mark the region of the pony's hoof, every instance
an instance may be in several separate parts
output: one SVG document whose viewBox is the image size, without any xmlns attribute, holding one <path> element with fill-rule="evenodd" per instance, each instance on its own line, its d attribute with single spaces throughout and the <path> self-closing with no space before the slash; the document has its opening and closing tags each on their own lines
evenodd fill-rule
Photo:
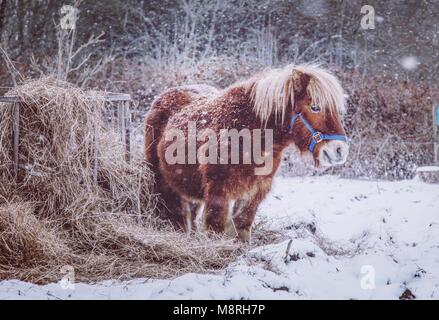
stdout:
<svg viewBox="0 0 439 320">
<path fill-rule="evenodd" d="M 251 243 L 251 231 L 249 230 L 238 230 L 238 237 L 240 241 L 246 244 L 250 245 Z"/>
</svg>

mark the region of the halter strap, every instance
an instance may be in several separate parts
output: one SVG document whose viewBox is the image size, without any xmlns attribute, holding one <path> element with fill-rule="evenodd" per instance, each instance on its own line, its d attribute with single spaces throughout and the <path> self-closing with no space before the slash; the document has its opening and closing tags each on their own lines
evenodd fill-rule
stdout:
<svg viewBox="0 0 439 320">
<path fill-rule="evenodd" d="M 313 128 L 307 120 L 303 117 L 302 113 L 294 113 L 291 119 L 290 126 L 290 131 L 291 131 L 296 120 L 299 118 L 307 129 L 311 134 L 312 136 L 311 141 L 309 146 L 309 150 L 312 154 L 314 152 L 315 146 L 319 143 L 324 140 L 332 140 L 347 141 L 347 137 L 345 135 L 339 134 L 325 134 L 318 131 Z"/>
</svg>

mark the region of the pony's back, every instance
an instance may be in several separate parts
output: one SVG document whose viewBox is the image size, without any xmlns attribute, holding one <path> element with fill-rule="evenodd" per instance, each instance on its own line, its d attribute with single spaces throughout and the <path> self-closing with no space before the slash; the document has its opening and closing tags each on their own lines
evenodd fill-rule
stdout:
<svg viewBox="0 0 439 320">
<path fill-rule="evenodd" d="M 201 84 L 194 84 L 185 86 L 175 87 L 167 90 L 154 100 L 148 113 L 145 120 L 145 158 L 153 167 L 158 165 L 158 159 L 156 151 L 157 144 L 170 117 L 195 100 L 202 99 L 211 99 L 217 96 L 220 91 L 212 86 Z"/>
</svg>

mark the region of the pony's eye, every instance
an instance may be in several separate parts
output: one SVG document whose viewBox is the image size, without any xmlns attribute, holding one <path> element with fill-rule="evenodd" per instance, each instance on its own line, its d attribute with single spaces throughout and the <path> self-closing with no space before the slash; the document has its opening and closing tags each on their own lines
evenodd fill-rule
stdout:
<svg viewBox="0 0 439 320">
<path fill-rule="evenodd" d="M 319 105 L 315 104 L 314 105 L 310 105 L 312 106 L 310 107 L 312 112 L 317 113 L 321 111 L 321 109 Z"/>
</svg>

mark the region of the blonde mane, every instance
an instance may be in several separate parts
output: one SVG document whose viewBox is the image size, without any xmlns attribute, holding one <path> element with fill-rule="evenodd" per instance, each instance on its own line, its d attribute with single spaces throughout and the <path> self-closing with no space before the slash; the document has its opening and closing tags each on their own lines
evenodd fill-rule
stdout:
<svg viewBox="0 0 439 320">
<path fill-rule="evenodd" d="M 318 104 L 324 111 L 343 113 L 345 112 L 345 96 L 344 91 L 338 79 L 330 72 L 317 65 L 289 65 L 280 69 L 273 69 L 265 72 L 255 78 L 251 79 L 245 84 L 246 89 L 250 91 L 251 98 L 254 105 L 254 111 L 264 124 L 265 124 L 273 113 L 275 117 L 276 122 L 280 116 L 283 123 L 285 116 L 285 112 L 289 102 L 294 106 L 294 97 L 295 89 L 293 83 L 293 71 L 299 71 L 311 77 L 307 88 L 307 92 L 314 104 Z"/>
</svg>

